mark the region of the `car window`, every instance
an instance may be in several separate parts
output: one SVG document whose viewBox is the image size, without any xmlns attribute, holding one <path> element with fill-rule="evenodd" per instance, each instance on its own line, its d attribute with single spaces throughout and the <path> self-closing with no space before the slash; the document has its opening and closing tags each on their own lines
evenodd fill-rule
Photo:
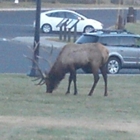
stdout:
<svg viewBox="0 0 140 140">
<path fill-rule="evenodd" d="M 133 45 L 133 48 L 136 44 L 135 38 L 134 37 L 126 36 L 122 36 L 124 37 L 120 37 L 120 45 L 126 47 L 124 46 L 128 47 L 132 47 Z"/>
<path fill-rule="evenodd" d="M 139 47 L 140 49 L 140 38 L 139 37 L 135 37 L 135 43 L 136 47 Z"/>
<path fill-rule="evenodd" d="M 67 12 L 64 14 L 66 14 L 66 18 L 74 19 L 78 19 L 78 16 L 76 14 Z"/>
<path fill-rule="evenodd" d="M 110 46 L 115 46 L 119 45 L 119 38 L 116 36 L 106 36 L 104 37 L 100 37 L 99 42 L 103 44 L 103 45 L 107 45 L 109 46 L 112 45 Z"/>
<path fill-rule="evenodd" d="M 100 37 L 96 36 L 84 35 L 83 35 L 75 42 L 79 44 L 88 43 L 94 43 L 98 42 L 98 38 Z"/>
<path fill-rule="evenodd" d="M 47 14 L 47 16 L 52 17 L 65 18 L 65 13 L 63 12 L 55 12 Z"/>
</svg>

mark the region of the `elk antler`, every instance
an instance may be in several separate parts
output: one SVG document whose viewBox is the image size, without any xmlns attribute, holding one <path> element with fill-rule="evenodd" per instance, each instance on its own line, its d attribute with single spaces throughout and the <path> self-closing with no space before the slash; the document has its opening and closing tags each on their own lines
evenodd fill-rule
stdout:
<svg viewBox="0 0 140 140">
<path fill-rule="evenodd" d="M 34 59 L 29 57 L 25 55 L 22 55 L 27 58 L 36 64 L 37 68 L 38 72 L 39 70 L 40 76 L 39 77 L 33 80 L 34 81 L 39 80 L 40 79 L 39 83 L 35 85 L 43 85 L 45 82 L 46 77 L 47 79 L 47 74 L 43 73 L 38 64 Z"/>
<path fill-rule="evenodd" d="M 53 46 L 52 44 L 51 46 L 51 51 L 50 52 L 46 50 L 46 47 L 42 46 L 42 49 L 50 55 L 52 55 L 54 47 Z"/>
<path fill-rule="evenodd" d="M 45 51 L 48 55 L 49 53 L 50 59 L 51 60 L 52 60 L 52 56 L 53 50 L 54 49 L 53 44 L 50 51 L 49 51 L 45 48 L 47 47 L 42 46 L 43 51 Z M 43 60 L 47 62 L 48 63 L 51 68 L 52 66 L 52 62 L 46 59 L 39 56 L 38 57 L 38 58 Z"/>
<path fill-rule="evenodd" d="M 41 85 L 45 84 L 46 80 L 48 76 L 47 73 L 43 73 L 38 64 L 36 60 L 25 55 L 23 56 L 27 58 L 30 60 L 34 63 L 35 63 L 36 67 L 36 68 L 33 69 L 37 69 L 40 74 L 41 75 L 32 81 L 35 81 L 40 79 L 39 83 L 35 85 Z M 33 55 L 36 50 L 38 45 L 39 44 L 35 42 L 35 47 L 34 48 L 28 47 L 28 48 L 32 51 Z M 53 50 L 53 46 L 52 44 L 51 51 L 50 52 L 46 50 L 46 47 L 42 47 L 45 52 L 46 52 L 51 56 L 52 56 Z M 51 68 L 52 64 L 49 60 L 48 60 L 42 57 L 38 56 L 36 56 L 36 57 L 45 61 L 48 62 L 48 63 Z"/>
<path fill-rule="evenodd" d="M 37 58 L 41 59 L 47 62 L 51 68 L 52 64 L 51 61 L 48 60 L 40 56 L 37 56 Z"/>
</svg>

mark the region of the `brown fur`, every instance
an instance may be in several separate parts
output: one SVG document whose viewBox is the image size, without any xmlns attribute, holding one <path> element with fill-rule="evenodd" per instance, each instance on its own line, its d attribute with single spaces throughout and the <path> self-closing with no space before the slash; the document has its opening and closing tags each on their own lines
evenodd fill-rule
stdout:
<svg viewBox="0 0 140 140">
<path fill-rule="evenodd" d="M 106 63 L 108 59 L 109 53 L 106 47 L 99 43 L 88 43 L 84 44 L 68 44 L 64 46 L 54 64 L 50 70 L 47 76 L 46 80 L 47 92 L 53 92 L 53 90 L 57 87 L 59 83 L 64 77 L 66 73 L 70 73 L 69 79 L 69 83 L 68 88 L 66 93 L 69 93 L 70 91 L 70 87 L 72 80 L 74 83 L 74 94 L 77 94 L 76 79 L 76 70 L 80 68 L 82 68 L 85 72 L 89 72 L 93 73 L 94 77 L 94 83 L 89 94 L 90 95 L 92 95 L 94 89 L 99 79 L 99 77 L 98 70 L 100 69 L 104 79 L 105 83 L 105 91 L 104 95 L 107 96 L 107 80 Z"/>
</svg>

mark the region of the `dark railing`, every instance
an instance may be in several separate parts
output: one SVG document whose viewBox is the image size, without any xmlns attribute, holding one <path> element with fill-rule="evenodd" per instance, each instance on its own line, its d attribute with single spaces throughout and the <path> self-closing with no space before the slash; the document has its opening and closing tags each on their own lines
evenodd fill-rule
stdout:
<svg viewBox="0 0 140 140">
<path fill-rule="evenodd" d="M 68 42 L 70 42 L 71 39 L 71 30 L 74 28 L 74 32 L 73 32 L 73 42 L 75 42 L 76 41 L 76 37 L 77 37 L 77 24 L 78 24 L 79 20 L 73 20 L 71 21 L 72 25 L 70 24 L 69 25 L 71 25 L 70 27 L 69 26 L 67 27 L 68 28 Z M 74 22 L 73 22 L 74 21 Z M 73 22 L 73 23 L 72 22 Z"/>
<path fill-rule="evenodd" d="M 69 19 L 65 18 L 61 20 L 60 23 L 58 23 L 56 27 L 60 28 L 59 33 L 59 40 L 63 40 L 63 38 L 65 42 L 66 41 L 70 42 L 71 40 L 71 35 L 72 29 L 74 29 L 73 34 L 74 40 L 73 41 L 75 42 L 77 35 L 77 24 L 79 21 L 80 20 Z"/>
<path fill-rule="evenodd" d="M 55 26 L 58 28 L 60 28 L 59 33 L 59 40 L 62 40 L 62 36 L 64 36 L 64 40 L 66 40 L 66 29 L 67 23 L 69 20 L 70 19 L 64 18 Z M 63 27 L 64 29 L 64 34 L 63 31 Z"/>
</svg>

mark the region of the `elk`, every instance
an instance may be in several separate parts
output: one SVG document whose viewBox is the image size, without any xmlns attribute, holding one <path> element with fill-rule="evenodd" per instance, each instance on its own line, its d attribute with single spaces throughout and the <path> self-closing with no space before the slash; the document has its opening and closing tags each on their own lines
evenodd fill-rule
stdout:
<svg viewBox="0 0 140 140">
<path fill-rule="evenodd" d="M 66 94 L 70 93 L 70 88 L 72 80 L 74 84 L 74 95 L 75 95 L 79 92 L 77 91 L 76 78 L 76 70 L 80 68 L 85 72 L 90 72 L 92 73 L 94 77 L 94 81 L 91 89 L 88 95 L 91 96 L 94 90 L 99 79 L 99 70 L 100 70 L 104 80 L 105 86 L 104 92 L 104 96 L 107 96 L 107 73 L 106 64 L 108 60 L 109 54 L 109 52 L 107 48 L 103 45 L 99 43 L 87 43 L 83 44 L 68 44 L 63 47 L 58 56 L 56 60 L 49 71 L 44 73 L 38 68 L 38 69 L 40 73 L 40 83 L 39 81 L 38 85 L 46 84 L 46 92 L 48 93 L 52 93 L 54 89 L 56 89 L 59 84 L 61 80 L 63 80 L 66 74 L 66 73 L 70 73 L 68 83 Z"/>
</svg>

